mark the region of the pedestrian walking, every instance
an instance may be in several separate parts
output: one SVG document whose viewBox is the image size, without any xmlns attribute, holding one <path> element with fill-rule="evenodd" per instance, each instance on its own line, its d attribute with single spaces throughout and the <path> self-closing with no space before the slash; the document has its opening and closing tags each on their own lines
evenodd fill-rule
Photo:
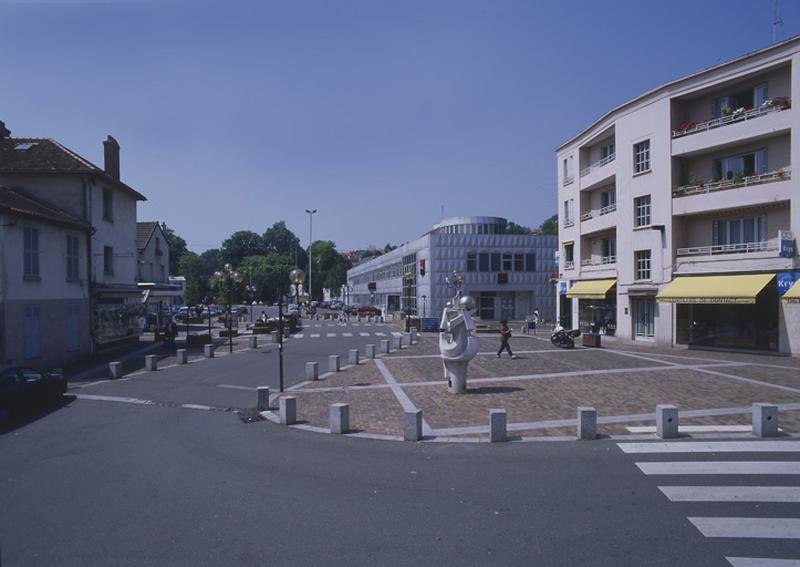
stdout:
<svg viewBox="0 0 800 567">
<path fill-rule="evenodd" d="M 166 326 L 165 335 L 166 333 L 167 344 L 169 348 L 174 349 L 176 345 L 176 339 L 178 332 L 177 325 L 173 318 L 170 318 Z"/>
<path fill-rule="evenodd" d="M 512 359 L 516 359 L 516 357 L 513 353 L 508 342 L 511 337 L 512 333 L 507 320 L 501 320 L 498 329 L 500 333 L 501 342 L 500 347 L 497 353 L 497 357 L 500 358 L 503 351 L 506 350 Z"/>
<path fill-rule="evenodd" d="M 540 322 L 539 312 L 538 309 L 534 309 L 533 315 L 532 328 L 533 334 L 536 334 L 538 325 Z"/>
</svg>

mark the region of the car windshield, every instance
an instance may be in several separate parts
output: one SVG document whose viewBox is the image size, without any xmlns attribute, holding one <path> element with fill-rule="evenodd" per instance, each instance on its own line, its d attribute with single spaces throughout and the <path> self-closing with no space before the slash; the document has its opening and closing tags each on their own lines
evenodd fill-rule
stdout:
<svg viewBox="0 0 800 567">
<path fill-rule="evenodd" d="M 36 370 L 28 368 L 21 368 L 20 373 L 26 382 L 34 382 L 43 379 L 43 374 Z"/>
</svg>

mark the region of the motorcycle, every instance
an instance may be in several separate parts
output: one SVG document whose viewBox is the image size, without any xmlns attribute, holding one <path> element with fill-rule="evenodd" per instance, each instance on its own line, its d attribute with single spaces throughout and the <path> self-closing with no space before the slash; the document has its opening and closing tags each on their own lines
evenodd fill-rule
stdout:
<svg viewBox="0 0 800 567">
<path fill-rule="evenodd" d="M 553 330 L 551 337 L 551 342 L 553 345 L 561 348 L 570 349 L 574 348 L 575 344 L 575 338 L 579 337 L 581 333 L 579 329 L 568 330 L 558 324 Z"/>
</svg>

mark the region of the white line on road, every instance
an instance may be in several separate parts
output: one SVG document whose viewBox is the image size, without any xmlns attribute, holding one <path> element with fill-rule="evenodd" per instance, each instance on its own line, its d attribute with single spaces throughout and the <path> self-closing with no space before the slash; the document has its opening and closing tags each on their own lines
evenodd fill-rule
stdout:
<svg viewBox="0 0 800 567">
<path fill-rule="evenodd" d="M 659 488 L 671 502 L 756 502 L 795 503 L 800 502 L 800 487 L 792 486 L 659 486 Z"/>
<path fill-rule="evenodd" d="M 752 425 L 688 425 L 686 426 L 679 426 L 679 432 L 684 433 L 702 433 L 725 432 L 731 433 L 736 432 L 752 432 Z M 657 429 L 656 426 L 628 426 L 626 429 L 631 433 L 656 433 Z"/>
<path fill-rule="evenodd" d="M 800 560 L 790 559 L 755 558 L 731 557 L 726 557 L 726 560 L 734 567 L 800 567 Z"/>
<path fill-rule="evenodd" d="M 211 407 L 206 405 L 194 404 L 181 404 L 181 406 L 180 407 L 188 409 L 193 409 L 209 411 L 215 409 Z"/>
<path fill-rule="evenodd" d="M 80 399 L 98 401 L 105 401 L 143 405 L 153 405 L 155 402 L 148 400 L 126 397 L 96 395 L 82 394 L 75 394 L 76 398 Z"/>
<path fill-rule="evenodd" d="M 800 452 L 800 442 L 792 441 L 722 441 L 718 442 L 655 442 L 633 443 L 617 443 L 623 452 L 631 454 L 664 453 L 701 453 L 760 452 Z"/>
<path fill-rule="evenodd" d="M 343 333 L 343 337 L 351 337 L 354 335 L 351 333 Z"/>
<path fill-rule="evenodd" d="M 335 333 L 328 333 L 327 332 L 326 337 L 331 338 L 335 337 L 338 335 Z"/>
<path fill-rule="evenodd" d="M 365 332 L 361 332 L 360 331 L 359 336 L 364 337 L 369 337 L 370 335 L 370 334 Z"/>
<path fill-rule="evenodd" d="M 705 517 L 687 517 L 705 537 L 742 538 L 796 539 L 800 539 L 800 519 L 792 518 Z"/>
<path fill-rule="evenodd" d="M 382 332 L 374 332 L 374 335 L 377 336 L 386 336 L 386 334 Z"/>
<path fill-rule="evenodd" d="M 300 339 L 304 338 L 304 334 L 302 333 L 298 334 L 295 334 L 293 338 Z"/>
<path fill-rule="evenodd" d="M 320 334 L 316 333 L 312 333 L 311 335 L 310 333 L 310 338 L 319 338 L 320 336 Z"/>
<path fill-rule="evenodd" d="M 674 462 L 636 462 L 636 466 L 646 475 L 731 475 L 738 474 L 761 475 L 800 475 L 800 461 L 676 461 Z"/>
<path fill-rule="evenodd" d="M 238 385 L 224 384 L 217 384 L 218 389 L 219 388 L 234 389 L 238 390 L 253 391 L 257 389 L 254 387 L 250 387 Z"/>
</svg>

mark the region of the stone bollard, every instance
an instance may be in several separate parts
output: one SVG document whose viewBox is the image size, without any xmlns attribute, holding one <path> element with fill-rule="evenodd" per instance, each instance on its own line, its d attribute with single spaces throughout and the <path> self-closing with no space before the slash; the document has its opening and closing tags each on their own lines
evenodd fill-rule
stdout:
<svg viewBox="0 0 800 567">
<path fill-rule="evenodd" d="M 577 438 L 583 440 L 595 440 L 597 433 L 597 413 L 595 407 L 577 407 Z"/>
<path fill-rule="evenodd" d="M 410 332 L 410 344 L 413 345 L 417 343 L 417 332 L 416 328 L 412 328 Z"/>
<path fill-rule="evenodd" d="M 349 405 L 345 403 L 335 403 L 330 405 L 330 432 L 336 434 L 344 434 L 349 432 Z"/>
<path fill-rule="evenodd" d="M 279 341 L 279 332 L 277 331 L 271 331 L 271 337 L 272 343 L 278 343 Z"/>
<path fill-rule="evenodd" d="M 185 349 L 179 349 L 176 351 L 177 363 L 180 364 L 187 364 L 188 362 L 188 351 Z"/>
<path fill-rule="evenodd" d="M 395 350 L 402 350 L 402 337 L 393 337 L 393 345 L 392 345 Z"/>
<path fill-rule="evenodd" d="M 306 379 L 309 380 L 314 381 L 318 380 L 318 362 L 307 362 L 305 367 L 306 369 Z"/>
<path fill-rule="evenodd" d="M 507 417 L 506 410 L 502 409 L 489 409 L 490 433 L 490 442 L 502 442 L 507 441 Z"/>
<path fill-rule="evenodd" d="M 340 372 L 340 355 L 328 355 L 328 368 L 329 372 Z"/>
<path fill-rule="evenodd" d="M 778 410 L 777 405 L 765 403 L 754 403 L 752 407 L 752 424 L 753 434 L 758 437 L 774 437 L 778 436 Z"/>
<path fill-rule="evenodd" d="M 214 358 L 214 346 L 211 344 L 207 344 L 205 345 L 204 346 L 204 354 L 205 358 Z"/>
<path fill-rule="evenodd" d="M 147 371 L 156 371 L 158 367 L 158 359 L 157 355 L 145 355 L 145 367 Z"/>
<path fill-rule="evenodd" d="M 256 336 L 252 336 L 248 337 L 248 345 L 250 349 L 254 349 L 258 348 L 258 337 Z"/>
<path fill-rule="evenodd" d="M 359 350 L 357 349 L 349 349 L 348 363 L 352 365 L 358 365 L 359 363 Z"/>
<path fill-rule="evenodd" d="M 657 436 L 662 439 L 673 438 L 678 438 L 679 419 L 677 406 L 672 405 L 656 405 L 656 428 Z"/>
<path fill-rule="evenodd" d="M 122 362 L 109 362 L 109 369 L 112 380 L 113 379 L 121 378 L 123 375 Z"/>
<path fill-rule="evenodd" d="M 258 398 L 257 399 L 257 411 L 264 411 L 270 409 L 270 387 L 266 386 L 258 386 L 257 389 Z"/>
<path fill-rule="evenodd" d="M 376 352 L 375 345 L 373 344 L 367 344 L 366 347 L 366 354 L 367 358 L 372 359 L 376 358 Z"/>
<path fill-rule="evenodd" d="M 387 339 L 383 339 L 385 340 L 381 340 L 381 352 L 384 353 L 389 353 L 390 351 L 390 341 Z"/>
<path fill-rule="evenodd" d="M 416 410 L 404 412 L 404 441 L 420 441 L 422 438 L 422 410 L 416 408 Z"/>
<path fill-rule="evenodd" d="M 288 396 L 279 398 L 279 407 L 280 423 L 284 425 L 292 425 L 296 423 L 296 396 Z"/>
<path fill-rule="evenodd" d="M 367 322 L 371 323 L 373 322 L 373 318 L 370 314 L 370 316 L 367 316 Z"/>
</svg>

